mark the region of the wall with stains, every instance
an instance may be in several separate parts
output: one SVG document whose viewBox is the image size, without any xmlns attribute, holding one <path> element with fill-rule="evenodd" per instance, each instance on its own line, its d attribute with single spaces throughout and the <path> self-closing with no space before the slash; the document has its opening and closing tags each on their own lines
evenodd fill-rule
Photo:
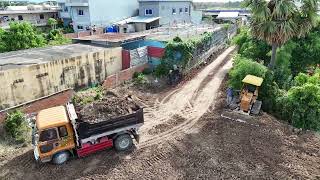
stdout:
<svg viewBox="0 0 320 180">
<path fill-rule="evenodd" d="M 103 82 L 107 76 L 114 74 L 122 69 L 122 47 L 112 48 L 80 55 L 76 55 L 73 57 L 57 60 L 47 63 L 29 66 L 15 69 L 11 69 L 4 71 L 0 71 L 0 110 L 30 101 L 70 88 L 80 88 Z"/>
</svg>

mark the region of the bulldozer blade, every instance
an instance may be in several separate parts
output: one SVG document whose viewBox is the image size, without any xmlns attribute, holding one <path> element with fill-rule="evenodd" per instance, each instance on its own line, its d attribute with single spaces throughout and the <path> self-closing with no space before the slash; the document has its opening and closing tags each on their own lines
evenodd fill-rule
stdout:
<svg viewBox="0 0 320 180">
<path fill-rule="evenodd" d="M 258 99 L 253 105 L 251 109 L 251 114 L 256 115 L 258 115 L 260 112 L 262 104 L 262 101 L 258 101 Z"/>
<path fill-rule="evenodd" d="M 221 114 L 221 117 L 224 118 L 235 121 L 243 123 L 246 123 L 246 121 L 240 119 L 236 119 L 228 116 L 224 114 Z"/>
</svg>

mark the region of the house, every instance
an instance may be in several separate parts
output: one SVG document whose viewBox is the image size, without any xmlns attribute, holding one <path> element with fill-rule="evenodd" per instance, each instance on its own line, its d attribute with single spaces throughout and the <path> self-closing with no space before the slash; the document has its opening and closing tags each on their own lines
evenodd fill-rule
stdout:
<svg viewBox="0 0 320 180">
<path fill-rule="evenodd" d="M 58 16 L 58 10 L 60 9 L 56 6 L 46 5 L 48 4 L 44 4 L 42 5 L 38 5 L 18 6 L 9 6 L 5 8 L 7 9 L 1 10 L 0 11 L 0 28 L 4 28 L 5 29 L 9 28 L 9 23 L 15 21 L 21 22 L 24 21 L 24 22 L 28 22 L 35 26 L 46 26 L 49 18 L 57 18 Z"/>
<path fill-rule="evenodd" d="M 191 23 L 191 18 L 192 0 L 138 0 L 139 2 L 139 16 L 156 17 L 160 17 L 159 23 L 161 26 L 166 25 L 172 25 L 182 23 Z"/>
<path fill-rule="evenodd" d="M 202 11 L 196 11 L 193 7 L 192 0 L 139 0 L 139 15 L 122 20 L 118 22 L 114 23 L 118 27 L 118 31 L 121 33 L 134 32 L 138 32 L 156 28 L 160 26 L 170 26 L 180 24 L 190 23 L 195 24 L 200 24 L 202 19 Z"/>
<path fill-rule="evenodd" d="M 63 20 L 65 25 L 71 24 L 76 32 L 80 31 L 89 30 L 92 26 L 101 27 L 105 27 L 110 25 L 118 21 L 134 16 L 138 14 L 139 5 L 137 0 L 118 0 L 114 1 L 110 0 L 59 0 L 58 3 L 61 8 L 61 12 L 59 14 L 60 18 Z"/>
</svg>

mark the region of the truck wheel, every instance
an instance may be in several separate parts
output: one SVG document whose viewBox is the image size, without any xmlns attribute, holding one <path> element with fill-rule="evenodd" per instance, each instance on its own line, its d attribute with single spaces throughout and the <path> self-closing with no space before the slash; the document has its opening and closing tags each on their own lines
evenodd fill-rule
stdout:
<svg viewBox="0 0 320 180">
<path fill-rule="evenodd" d="M 54 155 L 52 161 L 54 164 L 59 165 L 60 165 L 66 162 L 66 160 L 67 162 L 70 156 L 70 153 L 66 151 L 61 151 L 63 152 L 60 152 Z"/>
<path fill-rule="evenodd" d="M 127 134 L 123 134 L 123 135 L 118 136 L 114 142 L 115 149 L 118 151 L 124 151 L 128 150 L 132 147 L 133 143 L 131 136 Z"/>
</svg>

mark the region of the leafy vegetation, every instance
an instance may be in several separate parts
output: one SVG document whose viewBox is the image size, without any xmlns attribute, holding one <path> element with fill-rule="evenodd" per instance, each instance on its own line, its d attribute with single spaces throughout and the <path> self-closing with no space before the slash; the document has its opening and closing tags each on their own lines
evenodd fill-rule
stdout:
<svg viewBox="0 0 320 180">
<path fill-rule="evenodd" d="M 49 45 L 58 45 L 67 44 L 71 42 L 72 41 L 64 37 L 63 36 L 61 31 L 56 29 L 49 32 L 48 35 L 42 34 L 37 31 L 30 23 L 24 22 L 12 22 L 11 24 L 10 22 L 10 27 L 8 30 L 4 30 L 0 28 L 0 52 L 4 52 L 13 51 L 32 48 L 41 47 L 43 47 Z"/>
<path fill-rule="evenodd" d="M 236 56 L 234 62 L 234 68 L 229 72 L 230 78 L 229 84 L 235 89 L 241 89 L 242 85 L 242 81 L 244 77 L 248 74 L 249 74 L 264 78 L 267 71 L 267 68 L 264 66 L 260 64 L 249 59 L 244 58 L 239 56 Z"/>
<path fill-rule="evenodd" d="M 209 49 L 213 38 L 213 33 L 209 32 L 205 32 L 199 37 L 194 38 L 186 40 L 182 40 L 180 37 L 176 37 L 171 41 L 169 41 L 166 45 L 164 58 L 163 56 L 161 63 L 155 70 L 155 75 L 158 77 L 164 76 L 168 74 L 170 69 L 174 66 L 172 65 L 177 65 L 184 69 L 187 67 L 194 56 L 201 53 L 205 50 Z"/>
<path fill-rule="evenodd" d="M 53 30 L 55 30 L 57 25 L 58 25 L 58 21 L 57 20 L 53 18 L 49 18 L 48 21 L 48 25 L 51 26 L 52 31 Z"/>
<path fill-rule="evenodd" d="M 135 72 L 133 76 L 133 80 L 135 84 L 141 84 L 139 85 L 143 84 L 146 84 L 147 82 L 147 80 L 144 73 L 140 72 Z"/>
<path fill-rule="evenodd" d="M 29 128 L 24 114 L 20 111 L 13 111 L 7 115 L 7 117 L 4 122 L 4 127 L 7 133 L 15 142 L 19 143 L 23 143 L 27 140 L 26 138 L 28 137 L 28 133 L 30 130 L 30 128 Z"/>
<path fill-rule="evenodd" d="M 251 9 L 252 15 L 251 30 L 253 35 L 257 38 L 265 41 L 272 46 L 272 51 L 271 60 L 269 64 L 269 68 L 273 69 L 276 63 L 276 57 L 277 49 L 291 39 L 295 37 L 302 37 L 306 35 L 311 29 L 317 25 L 317 16 L 318 0 L 311 0 L 301 1 L 302 5 L 300 9 L 295 3 L 295 1 L 279 0 L 269 0 L 271 1 L 263 0 L 245 0 L 245 5 Z"/>
<path fill-rule="evenodd" d="M 291 88 L 289 90 L 283 97 L 279 97 L 278 103 L 284 108 L 279 112 L 281 118 L 287 120 L 291 123 L 296 127 L 304 129 L 309 129 L 313 130 L 320 131 L 320 73 L 317 73 L 311 76 L 301 73 L 294 80 L 295 85 Z"/>
<path fill-rule="evenodd" d="M 31 24 L 24 22 L 20 23 L 14 22 L 10 24 L 10 28 L 7 30 L 2 30 L 0 42 L 2 42 L 0 47 L 0 51 L 2 52 L 19 50 L 45 46 L 46 42 L 45 38 L 41 35 L 37 34 L 36 30 L 35 29 Z"/>
<path fill-rule="evenodd" d="M 320 131 L 320 103 L 319 99 L 320 89 L 320 70 L 315 68 L 318 66 L 320 58 L 319 54 L 320 50 L 319 42 L 320 39 L 319 26 L 310 32 L 305 38 L 294 38 L 278 49 L 277 56 L 276 67 L 272 70 L 267 70 L 267 63 L 256 65 L 257 62 L 267 62 L 263 57 L 268 57 L 270 50 L 262 48 L 261 53 L 247 53 L 249 49 L 255 49 L 251 46 L 256 46 L 259 40 L 255 40 L 248 28 L 243 28 L 233 42 L 241 47 L 235 60 L 234 67 L 230 73 L 230 85 L 238 89 L 241 85 L 242 78 L 247 74 L 252 74 L 265 78 L 260 90 L 259 97 L 263 102 L 262 106 L 263 110 L 291 123 L 293 126 L 304 129 L 310 129 Z"/>
<path fill-rule="evenodd" d="M 102 99 L 103 97 L 103 93 L 104 91 L 102 86 L 98 86 L 96 87 L 88 88 L 77 92 L 74 96 L 72 100 L 73 103 L 79 105 L 85 105 L 91 103 L 95 101 L 98 101 Z"/>
</svg>

